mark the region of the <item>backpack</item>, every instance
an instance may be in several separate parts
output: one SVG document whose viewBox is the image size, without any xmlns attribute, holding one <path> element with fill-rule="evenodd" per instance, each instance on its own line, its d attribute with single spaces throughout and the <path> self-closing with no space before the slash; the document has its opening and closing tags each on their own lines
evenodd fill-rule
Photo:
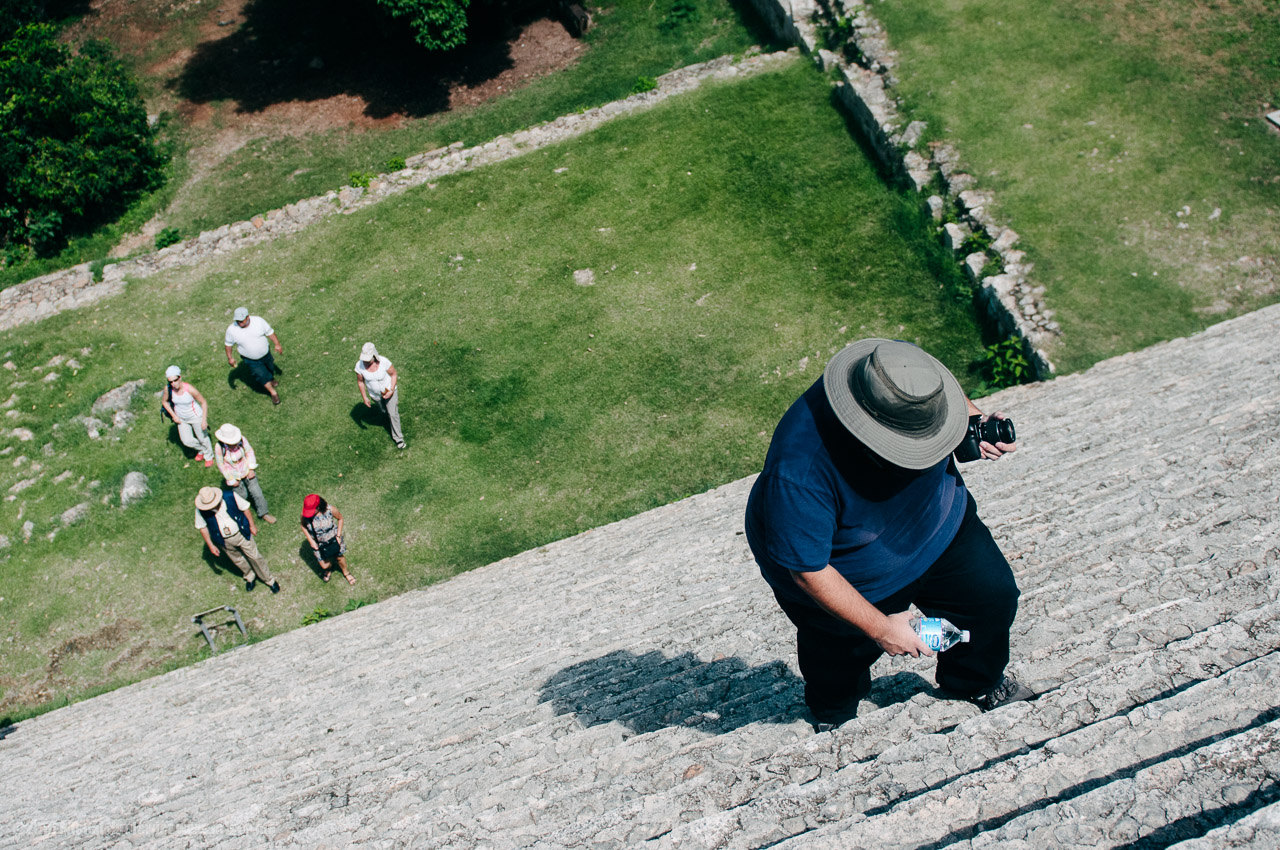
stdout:
<svg viewBox="0 0 1280 850">
<path fill-rule="evenodd" d="M 169 407 L 173 407 L 173 384 L 166 380 L 164 384 L 164 388 L 165 396 L 168 396 Z M 160 406 L 160 421 L 162 422 L 167 419 L 171 422 L 177 422 L 174 417 L 169 415 L 169 411 L 165 410 L 163 402 Z"/>
<path fill-rule="evenodd" d="M 173 402 L 173 394 L 171 382 L 166 379 L 166 387 L 165 391 L 168 403 L 171 409 Z M 162 420 L 167 419 L 174 422 L 176 422 L 162 402 L 160 409 Z"/>
</svg>

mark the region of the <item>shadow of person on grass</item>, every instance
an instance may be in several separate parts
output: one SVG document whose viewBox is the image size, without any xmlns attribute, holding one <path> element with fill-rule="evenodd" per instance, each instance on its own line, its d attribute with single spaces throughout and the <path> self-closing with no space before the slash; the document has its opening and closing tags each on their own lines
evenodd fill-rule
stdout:
<svg viewBox="0 0 1280 850">
<path fill-rule="evenodd" d="M 227 382 L 230 389 L 234 391 L 238 389 L 238 384 L 242 384 L 261 396 L 270 397 L 266 389 L 255 381 L 252 372 L 242 358 L 238 358 L 236 367 L 228 369 Z M 282 368 L 276 363 L 272 373 L 279 387 L 279 377 L 283 372 Z"/>
<path fill-rule="evenodd" d="M 304 538 L 299 547 L 298 554 L 304 565 L 310 568 L 317 578 L 323 580 L 325 570 L 321 566 L 315 555 L 315 553 Z"/>
<path fill-rule="evenodd" d="M 377 119 L 395 115 L 422 117 L 448 109 L 450 89 L 459 84 L 477 85 L 514 66 L 509 43 L 527 24 L 551 13 L 551 3 L 488 2 L 475 5 L 468 19 L 465 45 L 447 52 L 426 50 L 414 41 L 414 32 L 406 21 L 388 16 L 377 4 L 332 0 L 313 0 L 305 5 L 292 0 L 252 0 L 243 7 L 243 22 L 223 37 L 200 42 L 180 74 L 167 85 L 179 96 L 196 104 L 232 99 L 241 113 L 256 112 L 274 104 L 297 101 L 312 102 L 343 94 L 363 99 L 367 116 Z M 220 26 L 235 23 L 231 15 L 218 15 Z"/>
</svg>

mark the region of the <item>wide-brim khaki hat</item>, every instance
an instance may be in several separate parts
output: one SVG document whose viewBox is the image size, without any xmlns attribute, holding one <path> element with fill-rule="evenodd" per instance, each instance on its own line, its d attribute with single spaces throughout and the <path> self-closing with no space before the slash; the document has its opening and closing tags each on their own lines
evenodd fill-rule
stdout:
<svg viewBox="0 0 1280 850">
<path fill-rule="evenodd" d="M 942 363 L 915 345 L 900 341 L 873 338 L 853 342 L 835 355 L 824 369 L 824 387 L 829 403 L 845 428 L 876 455 L 899 467 L 917 470 L 929 468 L 951 454 L 964 435 L 968 424 L 968 409 L 965 395 L 957 380 Z"/>
<path fill-rule="evenodd" d="M 223 500 L 221 492 L 216 488 L 209 486 L 200 488 L 195 499 L 195 505 L 198 510 L 214 510 Z"/>
</svg>

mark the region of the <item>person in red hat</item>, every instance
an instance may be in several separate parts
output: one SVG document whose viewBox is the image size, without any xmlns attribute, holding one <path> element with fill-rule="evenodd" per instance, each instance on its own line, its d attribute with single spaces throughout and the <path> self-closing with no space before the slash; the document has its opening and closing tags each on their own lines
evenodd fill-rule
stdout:
<svg viewBox="0 0 1280 850">
<path fill-rule="evenodd" d="M 343 533 L 343 515 L 316 493 L 305 496 L 300 524 L 317 560 L 321 567 L 323 580 L 329 582 L 335 562 L 350 585 L 355 585 L 355 579 L 351 574 L 345 559 L 346 548 Z"/>
</svg>

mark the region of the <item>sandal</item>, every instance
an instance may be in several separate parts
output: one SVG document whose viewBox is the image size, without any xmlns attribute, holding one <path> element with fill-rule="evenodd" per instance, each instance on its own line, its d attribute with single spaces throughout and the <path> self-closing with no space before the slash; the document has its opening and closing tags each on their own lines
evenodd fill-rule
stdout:
<svg viewBox="0 0 1280 850">
<path fill-rule="evenodd" d="M 331 577 L 331 570 L 325 570 L 322 574 L 322 580 L 325 582 L 329 582 Z"/>
<path fill-rule="evenodd" d="M 354 585 L 356 582 L 355 577 L 347 575 L 346 578 L 349 584 L 350 585 Z"/>
</svg>

